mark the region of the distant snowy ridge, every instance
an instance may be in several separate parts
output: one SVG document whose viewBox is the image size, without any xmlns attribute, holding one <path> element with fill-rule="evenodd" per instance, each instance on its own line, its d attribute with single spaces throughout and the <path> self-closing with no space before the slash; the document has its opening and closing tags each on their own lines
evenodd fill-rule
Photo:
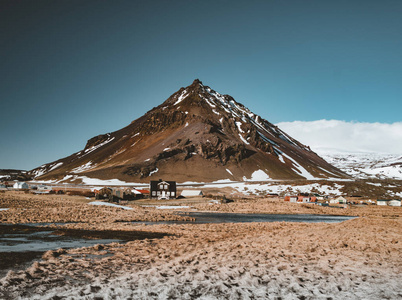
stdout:
<svg viewBox="0 0 402 300">
<path fill-rule="evenodd" d="M 328 151 L 320 155 L 331 164 L 335 166 L 354 177 L 361 178 L 375 178 L 384 179 L 388 178 L 393 179 L 398 179 L 402 180 L 402 155 L 390 154 L 368 153 L 343 153 L 335 152 L 331 153 Z"/>
</svg>

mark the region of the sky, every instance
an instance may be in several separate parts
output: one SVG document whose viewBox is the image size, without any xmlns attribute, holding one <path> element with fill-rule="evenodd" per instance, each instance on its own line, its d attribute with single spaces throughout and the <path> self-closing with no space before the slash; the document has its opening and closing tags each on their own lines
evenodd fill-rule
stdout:
<svg viewBox="0 0 402 300">
<path fill-rule="evenodd" d="M 304 125 L 319 120 L 336 120 L 352 124 L 393 124 L 401 121 L 400 113 L 402 106 L 402 1 L 342 0 L 333 1 L 313 0 L 271 0 L 257 1 L 213 0 L 170 1 L 34 0 L 0 0 L 0 168 L 30 169 L 69 155 L 82 149 L 90 137 L 120 129 L 161 103 L 180 88 L 189 85 L 196 78 L 222 94 L 229 94 L 250 109 L 272 123 L 302 121 Z M 299 141 L 306 143 L 307 138 L 302 134 Z M 402 147 L 392 151 L 402 152 Z M 373 141 L 380 137 L 372 136 Z"/>
<path fill-rule="evenodd" d="M 342 154 L 365 153 L 374 153 L 382 155 L 387 154 L 396 154 L 402 156 L 402 122 L 396 122 L 391 124 L 385 123 L 349 122 L 338 120 L 324 120 L 281 122 L 277 124 L 280 128 L 298 140 L 302 140 L 304 144 L 308 145 L 316 152 L 320 155 Z"/>
</svg>

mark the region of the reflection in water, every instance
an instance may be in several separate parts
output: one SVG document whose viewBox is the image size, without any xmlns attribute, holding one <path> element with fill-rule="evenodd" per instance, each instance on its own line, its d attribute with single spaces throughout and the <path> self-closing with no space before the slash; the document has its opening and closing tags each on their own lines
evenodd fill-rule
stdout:
<svg viewBox="0 0 402 300">
<path fill-rule="evenodd" d="M 8 233 L 0 234 L 0 252 L 15 252 L 38 251 L 42 251 L 53 250 L 61 248 L 72 248 L 87 247 L 99 244 L 105 244 L 120 241 L 116 239 L 88 239 L 51 234 L 55 230 L 43 229 L 39 231 L 22 230 L 14 230 Z"/>
</svg>

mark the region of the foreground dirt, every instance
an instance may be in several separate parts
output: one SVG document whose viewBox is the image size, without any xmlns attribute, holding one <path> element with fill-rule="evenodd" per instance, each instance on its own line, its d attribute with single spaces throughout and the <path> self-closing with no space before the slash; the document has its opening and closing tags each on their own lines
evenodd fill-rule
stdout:
<svg viewBox="0 0 402 300">
<path fill-rule="evenodd" d="M 41 260 L 22 271 L 11 271 L 0 280 L 0 298 L 9 299 L 203 299 L 401 299 L 402 284 L 400 278 L 402 271 L 402 221 L 400 208 L 382 209 L 363 207 L 365 216 L 336 224 L 312 223 L 246 223 L 238 224 L 136 225 L 126 222 L 99 222 L 95 220 L 63 225 L 64 229 L 94 230 L 141 231 L 170 234 L 161 238 L 155 238 L 76 249 L 49 251 L 44 254 Z M 264 208 L 268 200 L 258 200 L 251 206 L 251 210 Z M 242 202 L 227 207 L 238 212 L 246 208 Z M 289 203 L 296 210 L 303 206 Z"/>
</svg>

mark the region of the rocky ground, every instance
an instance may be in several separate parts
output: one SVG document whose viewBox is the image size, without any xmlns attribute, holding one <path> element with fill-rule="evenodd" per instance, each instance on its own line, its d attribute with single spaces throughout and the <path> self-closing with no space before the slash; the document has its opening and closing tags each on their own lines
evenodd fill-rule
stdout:
<svg viewBox="0 0 402 300">
<path fill-rule="evenodd" d="M 313 299 L 401 299 L 402 284 L 400 278 L 402 267 L 402 248 L 401 239 L 402 227 L 401 208 L 367 206 L 350 209 L 332 209 L 322 212 L 348 212 L 353 210 L 362 217 L 336 224 L 312 223 L 251 223 L 231 224 L 137 225 L 127 222 L 114 222 L 115 218 L 105 219 L 102 223 L 92 219 L 87 215 L 88 221 L 61 225 L 62 229 L 96 230 L 100 231 L 113 230 L 118 232 L 139 231 L 170 234 L 162 237 L 132 240 L 126 243 L 117 243 L 77 249 L 49 251 L 43 254 L 42 258 L 24 270 L 10 272 L 0 280 L 0 298 L 9 299 Z M 249 206 L 243 201 L 221 205 L 197 204 L 197 209 L 238 212 L 251 211 L 278 213 L 282 211 L 294 213 L 317 213 L 321 211 L 294 204 L 276 202 L 272 199 L 249 200 Z M 11 209 L 0 213 L 1 218 L 10 213 Z M 155 210 L 151 213 L 164 215 L 168 213 Z M 0 202 L 0 207 L 5 207 L 4 202 Z M 19 209 L 13 208 L 16 214 Z"/>
</svg>

